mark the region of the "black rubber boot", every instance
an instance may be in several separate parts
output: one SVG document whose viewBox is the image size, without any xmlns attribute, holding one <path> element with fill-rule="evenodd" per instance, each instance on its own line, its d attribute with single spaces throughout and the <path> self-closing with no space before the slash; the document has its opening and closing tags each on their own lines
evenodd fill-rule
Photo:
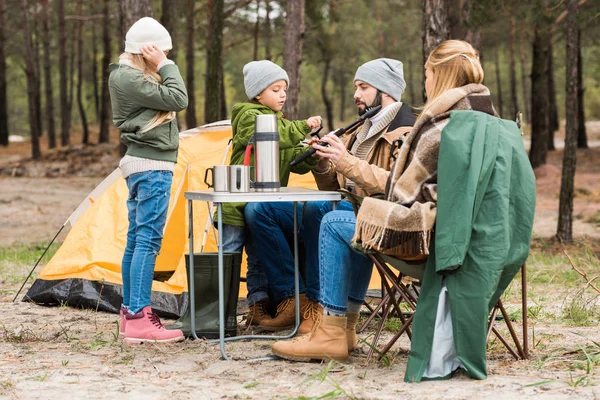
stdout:
<svg viewBox="0 0 600 400">
<path fill-rule="evenodd" d="M 194 255 L 195 289 L 195 312 L 196 336 L 211 339 L 219 337 L 218 286 L 218 253 L 199 253 Z M 225 332 L 226 336 L 234 336 L 237 332 L 237 322 L 236 313 L 239 290 L 241 263 L 242 254 L 240 252 L 223 254 L 224 268 L 224 284 L 225 318 L 226 323 Z M 191 337 L 191 331 L 190 308 L 189 305 L 184 314 L 174 323 L 170 325 L 164 325 L 168 329 L 181 329 L 186 337 Z M 190 279 L 189 256 L 185 255 L 188 280 Z"/>
</svg>

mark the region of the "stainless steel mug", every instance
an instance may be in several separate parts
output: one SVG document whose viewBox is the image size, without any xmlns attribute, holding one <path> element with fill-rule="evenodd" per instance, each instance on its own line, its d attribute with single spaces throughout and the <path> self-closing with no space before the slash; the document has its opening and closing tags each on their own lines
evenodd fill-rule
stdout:
<svg viewBox="0 0 600 400">
<path fill-rule="evenodd" d="M 215 192 L 229 192 L 229 178 L 228 176 L 229 166 L 223 165 L 219 165 L 211 168 L 207 168 L 205 174 L 204 181 L 209 188 L 213 188 Z M 212 183 L 208 183 L 208 174 L 210 170 L 212 179 Z"/>
<path fill-rule="evenodd" d="M 237 165 L 230 165 L 229 168 L 229 192 L 249 192 L 251 184 L 251 166 Z"/>
<path fill-rule="evenodd" d="M 272 114 L 262 114 L 255 117 L 255 133 L 254 137 L 255 145 L 255 182 L 251 183 L 257 192 L 277 192 L 280 188 L 279 171 L 280 161 L 278 124 L 276 115 Z"/>
</svg>

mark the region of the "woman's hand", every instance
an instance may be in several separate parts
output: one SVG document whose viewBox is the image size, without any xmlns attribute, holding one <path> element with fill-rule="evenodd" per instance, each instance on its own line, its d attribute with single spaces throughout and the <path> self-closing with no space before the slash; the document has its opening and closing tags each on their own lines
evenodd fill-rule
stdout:
<svg viewBox="0 0 600 400">
<path fill-rule="evenodd" d="M 167 58 L 164 52 L 159 49 L 156 45 L 149 45 L 145 46 L 142 46 L 140 50 L 144 58 L 147 62 L 152 68 L 156 72 L 158 72 L 157 66 L 163 61 Z"/>
<path fill-rule="evenodd" d="M 332 161 L 333 163 L 337 163 L 347 151 L 346 147 L 340 138 L 335 135 L 329 134 L 322 138 L 312 143 L 308 142 L 317 150 L 316 155 L 322 159 L 320 160 L 326 159 Z M 322 146 L 318 144 L 318 141 L 324 142 L 330 145 L 328 146 Z"/>
<path fill-rule="evenodd" d="M 319 128 L 322 122 L 322 118 L 319 116 L 315 116 L 311 117 L 306 120 L 307 124 L 311 129 L 315 129 Z"/>
</svg>

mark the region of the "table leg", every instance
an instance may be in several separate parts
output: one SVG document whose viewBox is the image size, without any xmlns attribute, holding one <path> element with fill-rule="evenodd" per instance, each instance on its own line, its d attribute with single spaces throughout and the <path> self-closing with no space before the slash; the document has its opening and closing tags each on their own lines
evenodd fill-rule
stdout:
<svg viewBox="0 0 600 400">
<path fill-rule="evenodd" d="M 190 309 L 190 316 L 191 334 L 194 339 L 199 340 L 198 336 L 196 335 L 195 314 L 195 300 L 194 279 L 195 275 L 194 270 L 194 243 L 193 220 L 193 201 L 188 199 L 189 231 L 189 255 L 188 253 L 189 261 L 188 292 L 188 296 L 190 303 L 189 307 Z"/>
<path fill-rule="evenodd" d="M 225 333 L 225 314 L 224 291 L 224 276 L 223 253 L 223 249 L 222 245 L 223 241 L 222 220 L 222 203 L 217 203 L 218 246 L 218 271 L 219 293 L 219 339 L 221 356 L 224 361 L 229 359 L 226 354 L 224 345 Z"/>
<path fill-rule="evenodd" d="M 293 336 L 296 334 L 300 324 L 300 310 L 299 287 L 299 251 L 298 228 L 298 219 L 297 201 L 294 201 L 294 208 L 293 206 L 294 214 L 294 271 L 295 293 L 295 327 L 289 336 Z"/>
<path fill-rule="evenodd" d="M 331 202 L 332 206 L 332 210 L 334 211 L 338 208 L 337 207 L 338 202 L 337 201 L 333 201 Z"/>
</svg>

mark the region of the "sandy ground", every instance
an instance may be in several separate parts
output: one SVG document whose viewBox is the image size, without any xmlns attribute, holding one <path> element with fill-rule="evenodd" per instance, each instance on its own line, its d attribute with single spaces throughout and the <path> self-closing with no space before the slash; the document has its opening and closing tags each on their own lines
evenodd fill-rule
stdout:
<svg viewBox="0 0 600 400">
<path fill-rule="evenodd" d="M 286 398 L 338 398 L 381 399 L 410 398 L 428 399 L 447 398 L 453 399 L 498 398 L 594 399 L 600 396 L 600 387 L 574 382 L 585 373 L 574 367 L 574 352 L 590 342 L 587 338 L 600 340 L 597 327 L 574 327 L 553 323 L 535 323 L 535 344 L 529 361 L 516 361 L 494 340 L 490 345 L 488 369 L 489 377 L 483 381 L 475 381 L 459 376 L 449 381 L 409 384 L 402 382 L 410 343 L 405 336 L 392 349 L 388 363 L 366 360 L 367 345 L 363 344 L 346 365 L 337 364 L 325 375 L 326 364 L 280 361 L 250 361 L 254 358 L 269 356 L 271 341 L 263 340 L 229 343 L 226 347 L 233 361 L 220 361 L 218 346 L 204 341 L 193 341 L 158 347 L 153 345 L 131 348 L 115 339 L 117 316 L 106 313 L 68 308 L 47 308 L 25 303 L 10 303 L 19 284 L 5 283 L 0 291 L 0 399 L 126 398 L 137 399 L 192 398 L 273 399 Z M 35 243 L 50 240 L 73 210 L 102 177 L 12 178 L 9 171 L 0 180 L 0 247 L 17 242 Z M 600 237 L 600 147 L 580 151 L 576 182 L 575 231 L 577 236 L 585 235 L 597 242 Z M 561 152 L 551 153 L 549 165 L 537 171 L 538 181 L 538 203 L 534 230 L 537 237 L 551 237 L 556 229 Z M 560 309 L 567 292 L 559 287 L 545 286 L 531 291 L 547 292 L 545 309 Z M 510 309 L 517 311 L 520 299 L 514 292 L 506 302 Z M 24 277 L 30 266 L 22 266 L 15 274 Z M 600 383 L 599 370 L 588 376 Z"/>
</svg>

